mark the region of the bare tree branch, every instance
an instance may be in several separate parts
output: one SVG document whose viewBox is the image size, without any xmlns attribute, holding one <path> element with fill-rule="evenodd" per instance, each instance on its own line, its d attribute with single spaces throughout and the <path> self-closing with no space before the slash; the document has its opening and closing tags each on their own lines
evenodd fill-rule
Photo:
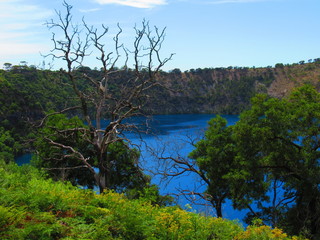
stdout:
<svg viewBox="0 0 320 240">
<path fill-rule="evenodd" d="M 173 54 L 163 60 L 160 56 L 160 51 L 165 38 L 165 28 L 161 29 L 155 27 L 153 33 L 147 21 L 143 20 L 141 28 L 135 26 L 134 30 L 136 34 L 133 40 L 133 50 L 130 50 L 121 43 L 120 38 L 123 30 L 118 23 L 118 31 L 112 39 L 113 45 L 108 44 L 109 28 L 102 24 L 99 28 L 88 25 L 83 18 L 81 24 L 74 24 L 72 16 L 72 6 L 64 1 L 63 5 L 65 12 L 56 11 L 57 20 L 49 20 L 46 24 L 52 33 L 53 50 L 47 55 L 55 59 L 62 59 L 66 64 L 66 72 L 68 83 L 72 88 L 80 106 L 69 107 L 57 112 L 48 114 L 41 122 L 39 127 L 43 126 L 48 118 L 59 113 L 65 113 L 77 109 L 81 110 L 81 119 L 87 124 L 88 128 L 74 127 L 67 129 L 50 128 L 55 132 L 55 136 L 44 138 L 53 146 L 67 151 L 63 158 L 75 158 L 79 160 L 79 166 L 67 166 L 73 168 L 86 166 L 94 176 L 101 191 L 110 187 L 111 178 L 110 171 L 112 164 L 117 159 L 108 159 L 108 150 L 110 145 L 116 142 L 129 141 L 125 136 L 125 131 L 140 131 L 136 124 L 128 123 L 125 120 L 142 114 L 142 110 L 147 99 L 147 92 L 152 88 L 159 85 L 158 71 L 172 58 Z M 65 136 L 76 136 L 76 133 L 89 144 L 95 156 L 86 156 L 86 153 L 70 145 L 54 140 L 57 135 Z M 90 74 L 90 72 L 79 73 L 79 69 L 86 58 L 93 53 L 101 68 L 99 77 Z M 86 80 L 90 89 L 84 89 L 80 84 Z M 132 71 L 127 65 L 131 61 L 135 67 Z M 107 116 L 109 120 L 106 127 L 102 124 Z M 112 90 L 112 85 L 117 84 L 119 91 Z M 88 160 L 92 157 L 98 160 L 94 164 Z M 122 77 L 128 75 L 123 79 L 116 79 L 116 75 Z M 125 64 L 121 68 L 117 66 L 120 62 Z M 98 168 L 99 172 L 95 172 L 94 167 Z"/>
</svg>

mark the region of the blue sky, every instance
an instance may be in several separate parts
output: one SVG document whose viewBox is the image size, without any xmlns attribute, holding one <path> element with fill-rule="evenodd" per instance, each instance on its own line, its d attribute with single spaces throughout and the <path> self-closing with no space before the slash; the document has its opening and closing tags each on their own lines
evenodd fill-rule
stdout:
<svg viewBox="0 0 320 240">
<path fill-rule="evenodd" d="M 170 70 L 176 68 L 183 70 L 194 68 L 240 66 L 256 67 L 272 65 L 279 63 L 292 63 L 320 57 L 320 0 L 68 0 L 69 4 L 73 5 L 73 12 L 75 20 L 80 20 L 83 15 L 89 24 L 98 26 L 102 23 L 110 27 L 110 32 L 115 31 L 117 22 L 121 25 L 124 31 L 122 39 L 126 45 L 131 43 L 134 36 L 133 27 L 144 19 L 159 27 L 167 27 L 166 38 L 162 52 L 163 56 L 167 56 L 171 53 L 175 53 L 173 60 L 165 66 L 163 70 Z M 52 46 L 50 31 L 42 24 L 47 20 L 55 18 L 54 9 L 63 10 L 62 0 L 0 0 L 0 68 L 6 62 L 17 64 L 21 61 L 25 61 L 30 65 L 40 65 L 43 60 L 40 53 L 47 54 Z"/>
</svg>

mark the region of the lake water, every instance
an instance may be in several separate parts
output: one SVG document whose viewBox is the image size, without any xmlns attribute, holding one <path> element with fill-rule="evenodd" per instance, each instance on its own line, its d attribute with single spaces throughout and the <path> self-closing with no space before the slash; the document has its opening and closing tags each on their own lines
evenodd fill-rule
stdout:
<svg viewBox="0 0 320 240">
<path fill-rule="evenodd" d="M 141 162 L 147 173 L 151 170 L 152 182 L 159 185 L 161 194 L 177 194 L 182 189 L 197 192 L 203 192 L 206 187 L 201 185 L 199 177 L 195 174 L 191 173 L 186 173 L 181 176 L 170 179 L 163 179 L 161 176 L 152 174 L 164 169 L 168 172 L 174 172 L 174 169 L 170 169 L 171 161 L 159 160 L 158 156 L 167 157 L 178 157 L 186 158 L 194 148 L 191 143 L 196 141 L 203 137 L 204 133 L 208 126 L 208 121 L 216 115 L 196 114 L 181 115 L 155 115 L 149 122 L 149 126 L 153 134 L 142 135 L 142 141 L 137 135 L 131 134 L 128 135 L 129 139 L 140 148 L 142 157 Z M 193 210 L 207 214 L 216 215 L 212 207 L 194 204 L 187 200 L 183 196 L 179 196 L 178 200 L 178 204 L 183 207 L 187 204 L 190 204 Z M 230 219 L 242 219 L 248 211 L 237 211 L 233 209 L 230 200 L 224 204 L 223 211 L 223 217 Z M 234 115 L 225 115 L 229 125 L 233 125 L 239 118 Z"/>
<path fill-rule="evenodd" d="M 195 190 L 199 192 L 204 191 L 205 187 L 200 185 L 199 177 L 194 174 L 188 173 L 170 180 L 161 178 L 161 176 L 152 174 L 159 170 L 163 170 L 170 165 L 170 161 L 159 160 L 157 157 L 160 155 L 163 157 L 187 157 L 190 152 L 194 149 L 191 142 L 201 138 L 208 126 L 207 122 L 216 115 L 196 114 L 185 114 L 180 115 L 155 115 L 148 122 L 148 129 L 151 133 L 138 136 L 132 133 L 127 133 L 127 137 L 131 140 L 133 145 L 141 150 L 141 165 L 144 169 L 146 173 L 152 175 L 152 183 L 159 185 L 161 194 L 177 194 L 179 189 L 183 189 L 191 191 Z M 234 211 L 229 200 L 224 204 L 223 211 L 223 217 L 230 219 L 242 219 L 247 211 Z M 178 199 L 178 204 L 183 207 L 189 203 L 194 211 L 215 215 L 211 207 L 198 205 L 192 203 L 188 201 L 182 195 Z M 16 160 L 19 165 L 30 162 L 31 155 L 27 154 Z M 227 115 L 228 124 L 232 125 L 238 120 L 238 116 Z M 165 170 L 171 173 L 174 169 L 169 169 Z"/>
</svg>

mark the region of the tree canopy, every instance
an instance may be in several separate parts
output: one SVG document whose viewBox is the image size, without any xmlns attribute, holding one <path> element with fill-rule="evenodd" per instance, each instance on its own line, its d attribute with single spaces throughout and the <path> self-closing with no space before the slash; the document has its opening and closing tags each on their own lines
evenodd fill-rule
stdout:
<svg viewBox="0 0 320 240">
<path fill-rule="evenodd" d="M 204 139 L 196 144 L 196 149 L 189 155 L 197 161 L 199 168 L 209 180 L 207 187 L 207 193 L 211 195 L 213 200 L 222 196 L 231 199 L 235 208 L 240 209 L 250 209 L 247 220 L 259 218 L 274 226 L 280 226 L 293 233 L 304 232 L 314 237 L 319 236 L 320 232 L 320 191 L 319 187 L 320 181 L 320 168 L 319 164 L 320 150 L 320 95 L 311 85 L 305 85 L 292 93 L 289 97 L 281 99 L 271 98 L 264 94 L 258 95 L 252 99 L 252 105 L 251 109 L 242 113 L 238 122 L 233 126 L 226 126 L 226 122 L 221 117 L 211 120 L 209 128 Z"/>
</svg>

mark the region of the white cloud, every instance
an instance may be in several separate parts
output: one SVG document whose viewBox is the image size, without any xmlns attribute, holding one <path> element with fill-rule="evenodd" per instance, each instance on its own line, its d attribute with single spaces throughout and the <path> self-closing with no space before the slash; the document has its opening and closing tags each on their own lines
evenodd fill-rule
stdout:
<svg viewBox="0 0 320 240">
<path fill-rule="evenodd" d="M 215 4 L 220 4 L 235 3 L 246 3 L 261 2 L 266 0 L 217 0 L 215 1 L 211 1 L 206 3 Z"/>
<path fill-rule="evenodd" d="M 42 35 L 45 29 L 43 24 L 53 13 L 53 11 L 43 8 L 37 5 L 27 4 L 27 1 L 15 0 L 0 0 L 0 52 L 1 60 L 10 59 L 17 57 L 25 58 L 25 55 L 30 54 L 37 54 L 44 49 L 44 42 L 42 38 Z"/>
<path fill-rule="evenodd" d="M 28 54 L 39 54 L 40 57 L 40 52 L 49 50 L 48 49 L 47 46 L 43 44 L 22 43 L 16 42 L 5 42 L 0 44 L 0 52 L 2 56 L 2 58 L 9 58 L 17 56 L 22 56 Z M 20 59 L 23 60 L 25 59 Z"/>
<path fill-rule="evenodd" d="M 100 10 L 100 8 L 94 8 L 92 9 L 79 9 L 80 12 L 83 13 L 95 12 Z"/>
<path fill-rule="evenodd" d="M 97 3 L 102 4 L 116 4 L 128 6 L 139 8 L 152 8 L 159 5 L 163 5 L 167 4 L 166 0 L 95 0 Z"/>
<path fill-rule="evenodd" d="M 0 0 L 0 4 L 3 3 L 15 3 L 20 1 L 18 0 Z"/>
<path fill-rule="evenodd" d="M 20 21 L 27 22 L 35 21 L 43 19 L 51 15 L 53 11 L 49 10 L 43 9 L 38 6 L 34 5 L 29 5 L 23 4 L 19 1 L 2 1 L 0 0 L 0 24 L 4 21 L 12 22 L 12 21 L 16 22 Z"/>
</svg>

